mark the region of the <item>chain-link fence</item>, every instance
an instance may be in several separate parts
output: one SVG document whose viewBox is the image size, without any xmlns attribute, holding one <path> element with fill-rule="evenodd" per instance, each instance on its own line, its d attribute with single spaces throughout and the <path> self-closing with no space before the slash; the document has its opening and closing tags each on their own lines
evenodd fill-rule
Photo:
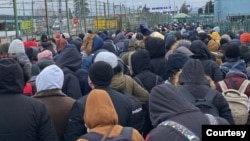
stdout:
<svg viewBox="0 0 250 141">
<path fill-rule="evenodd" d="M 150 13 L 142 8 L 143 7 L 133 8 L 128 7 L 124 4 L 120 3 L 114 3 L 106 2 L 102 2 L 95 0 L 0 0 L 0 43 L 2 42 L 11 40 L 17 36 L 21 36 L 24 40 L 30 38 L 35 38 L 39 41 L 40 35 L 46 33 L 49 37 L 53 37 L 57 33 L 64 33 L 66 32 L 73 36 L 83 32 L 83 33 L 90 29 L 93 31 L 106 30 L 113 33 L 116 29 L 131 29 L 133 32 L 140 23 L 147 23 L 148 25 L 163 24 L 169 22 L 166 14 L 160 13 Z M 9 11 L 4 15 L 4 10 Z"/>
</svg>

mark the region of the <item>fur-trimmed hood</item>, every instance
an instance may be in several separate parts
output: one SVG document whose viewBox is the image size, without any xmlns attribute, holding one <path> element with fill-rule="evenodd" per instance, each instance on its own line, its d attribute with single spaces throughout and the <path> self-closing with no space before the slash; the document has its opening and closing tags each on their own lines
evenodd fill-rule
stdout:
<svg viewBox="0 0 250 141">
<path fill-rule="evenodd" d="M 178 47 L 183 46 L 189 48 L 191 45 L 191 41 L 184 39 L 182 39 L 176 42 L 171 46 L 171 50 L 174 52 Z"/>
<path fill-rule="evenodd" d="M 81 47 L 81 51 L 84 50 L 87 55 L 89 55 L 102 48 L 104 43 L 103 39 L 102 39 L 96 34 L 91 34 L 87 35 L 84 39 L 83 43 Z"/>
</svg>

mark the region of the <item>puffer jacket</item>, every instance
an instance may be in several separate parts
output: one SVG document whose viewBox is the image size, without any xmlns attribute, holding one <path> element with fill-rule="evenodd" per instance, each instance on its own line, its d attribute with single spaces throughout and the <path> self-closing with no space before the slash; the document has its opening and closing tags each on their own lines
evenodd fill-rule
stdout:
<svg viewBox="0 0 250 141">
<path fill-rule="evenodd" d="M 0 59 L 0 109 L 1 114 L 0 119 L 0 141 L 11 141 L 15 140 L 24 141 L 57 141 L 59 140 L 54 127 L 52 121 L 46 108 L 44 104 L 38 100 L 24 95 L 22 93 L 23 88 L 25 83 L 24 79 L 23 72 L 19 64 L 13 59 L 8 58 L 6 59 Z"/>
</svg>

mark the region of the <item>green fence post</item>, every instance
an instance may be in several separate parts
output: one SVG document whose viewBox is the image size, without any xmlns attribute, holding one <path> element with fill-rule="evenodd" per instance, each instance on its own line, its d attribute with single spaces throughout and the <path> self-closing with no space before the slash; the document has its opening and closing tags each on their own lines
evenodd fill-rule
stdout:
<svg viewBox="0 0 250 141">
<path fill-rule="evenodd" d="M 17 9 L 16 0 L 13 0 L 14 13 L 15 21 L 16 37 L 20 36 L 19 35 L 19 25 L 18 20 Z"/>
<path fill-rule="evenodd" d="M 99 23 L 98 18 L 98 13 L 97 0 L 95 0 L 96 13 L 96 28 L 97 30 L 99 28 L 98 21 Z"/>
<path fill-rule="evenodd" d="M 66 8 L 67 24 L 68 33 L 71 35 L 70 29 L 70 25 L 69 25 L 71 21 L 69 21 L 69 15 L 68 4 L 68 0 L 65 0 Z"/>
<path fill-rule="evenodd" d="M 109 0 L 107 0 L 107 14 L 109 22 L 108 23 L 108 28 L 110 31 L 110 22 L 111 18 L 110 20 L 109 9 Z"/>
<path fill-rule="evenodd" d="M 106 6 L 105 2 L 103 2 L 104 12 L 105 26 L 106 29 L 104 30 L 106 30 L 108 26 L 107 27 L 108 24 L 106 12 Z"/>
<path fill-rule="evenodd" d="M 48 9 L 47 0 L 45 0 L 45 10 L 46 12 L 45 13 L 46 21 L 47 33 L 50 38 L 50 31 L 49 26 L 48 13 Z"/>
</svg>

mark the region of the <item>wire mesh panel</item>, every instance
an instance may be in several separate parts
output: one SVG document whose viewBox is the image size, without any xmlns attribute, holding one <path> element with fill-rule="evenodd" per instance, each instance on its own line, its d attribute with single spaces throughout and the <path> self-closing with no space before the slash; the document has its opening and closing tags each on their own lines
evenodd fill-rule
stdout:
<svg viewBox="0 0 250 141">
<path fill-rule="evenodd" d="M 39 41 L 41 34 L 46 34 L 50 37 L 52 37 L 57 33 L 68 33 L 73 36 L 92 30 L 92 32 L 106 30 L 109 32 L 113 32 L 118 29 L 135 31 L 137 26 L 142 23 L 152 26 L 159 24 L 171 23 L 172 19 L 172 16 L 165 13 L 154 12 L 152 13 L 146 10 L 142 7 L 128 7 L 126 3 L 111 2 L 107 1 L 89 0 L 0 0 L 0 41 L 9 41 L 17 36 L 21 36 L 24 40 L 30 38 L 35 38 Z M 207 17 L 199 17 L 199 21 L 203 24 L 216 25 L 220 26 L 222 32 L 226 32 L 228 30 L 236 31 L 241 29 L 246 31 L 250 31 L 250 21 L 245 20 L 233 22 L 227 21 L 214 23 L 213 18 Z"/>
</svg>

